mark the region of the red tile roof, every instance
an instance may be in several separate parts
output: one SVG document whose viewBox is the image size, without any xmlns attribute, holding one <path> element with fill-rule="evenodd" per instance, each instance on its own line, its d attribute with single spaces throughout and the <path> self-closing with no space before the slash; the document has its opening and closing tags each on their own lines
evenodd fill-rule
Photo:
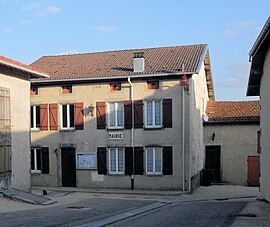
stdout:
<svg viewBox="0 0 270 227">
<path fill-rule="evenodd" d="M 20 62 L 6 57 L 0 55 L 0 65 L 6 66 L 18 69 L 24 71 L 25 71 L 36 77 L 49 77 L 45 73 L 40 70 L 36 69 L 36 68 Z"/>
<path fill-rule="evenodd" d="M 207 45 L 203 44 L 198 45 L 193 45 L 179 46 L 165 47 L 141 49 L 122 50 L 80 54 L 67 55 L 45 56 L 32 63 L 31 65 L 40 69 L 46 72 L 50 75 L 50 78 L 45 79 L 46 81 L 51 80 L 62 80 L 94 78 L 125 77 L 135 75 L 141 75 L 164 74 L 180 72 L 183 64 L 185 65 L 185 71 L 193 73 L 197 70 L 204 54 L 206 53 Z M 133 56 L 135 52 L 144 52 L 145 60 L 145 69 L 143 73 L 133 73 Z"/>
<path fill-rule="evenodd" d="M 208 123 L 213 123 L 217 124 L 221 123 L 245 123 L 256 122 L 258 123 L 260 119 L 260 105 L 259 101 L 209 101 L 207 105 L 206 113 L 209 119 Z"/>
</svg>

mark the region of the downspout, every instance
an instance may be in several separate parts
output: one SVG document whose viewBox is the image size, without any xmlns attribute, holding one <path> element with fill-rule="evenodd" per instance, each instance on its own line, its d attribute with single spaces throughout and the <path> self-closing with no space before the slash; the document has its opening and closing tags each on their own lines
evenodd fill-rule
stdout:
<svg viewBox="0 0 270 227">
<path fill-rule="evenodd" d="M 185 191 L 185 95 L 184 86 L 182 86 L 182 100 L 183 98 L 182 103 L 182 158 L 183 156 L 182 161 L 182 177 L 183 175 L 182 182 L 183 180 L 182 184 L 182 190 Z"/>
<path fill-rule="evenodd" d="M 133 159 L 132 171 L 131 180 L 131 190 L 134 190 L 134 105 L 133 101 L 134 97 L 133 90 L 133 85 L 131 81 L 130 77 L 128 77 L 128 82 L 130 85 L 131 90 L 130 91 L 130 98 L 132 110 L 132 118 L 131 135 L 131 145 L 133 152 L 132 151 Z"/>
</svg>

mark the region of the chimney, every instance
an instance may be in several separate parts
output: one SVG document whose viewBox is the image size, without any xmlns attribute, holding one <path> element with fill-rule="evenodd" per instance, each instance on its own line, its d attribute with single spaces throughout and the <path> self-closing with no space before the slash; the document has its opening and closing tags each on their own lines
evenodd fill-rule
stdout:
<svg viewBox="0 0 270 227">
<path fill-rule="evenodd" d="M 133 61 L 133 71 L 136 72 L 143 72 L 145 67 L 145 65 L 144 52 L 136 52 L 135 54 L 134 52 Z"/>
</svg>

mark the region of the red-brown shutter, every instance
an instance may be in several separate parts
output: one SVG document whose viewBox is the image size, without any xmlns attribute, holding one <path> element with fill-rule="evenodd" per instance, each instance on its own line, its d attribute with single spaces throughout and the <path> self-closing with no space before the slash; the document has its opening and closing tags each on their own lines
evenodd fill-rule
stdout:
<svg viewBox="0 0 270 227">
<path fill-rule="evenodd" d="M 78 130 L 83 130 L 84 128 L 84 123 L 83 108 L 83 102 L 79 102 L 81 103 L 75 103 L 75 129 Z"/>
<path fill-rule="evenodd" d="M 49 114 L 50 126 L 50 130 L 58 130 L 58 104 L 56 103 L 52 103 L 54 104 L 49 104 Z"/>
<path fill-rule="evenodd" d="M 97 102 L 96 105 L 96 111 L 97 125 L 97 129 L 106 129 L 106 102 Z"/>
<path fill-rule="evenodd" d="M 163 99 L 163 127 L 166 128 L 172 128 L 172 99 Z"/>
<path fill-rule="evenodd" d="M 40 129 L 44 131 L 48 130 L 48 104 L 41 104 L 40 107 L 40 117 L 41 121 L 40 125 Z"/>
<path fill-rule="evenodd" d="M 132 102 L 129 100 L 124 102 L 124 106 L 125 122 L 125 128 L 127 129 L 131 129 L 132 127 Z"/>
<path fill-rule="evenodd" d="M 143 128 L 143 100 L 135 100 L 134 103 L 134 128 Z"/>
</svg>

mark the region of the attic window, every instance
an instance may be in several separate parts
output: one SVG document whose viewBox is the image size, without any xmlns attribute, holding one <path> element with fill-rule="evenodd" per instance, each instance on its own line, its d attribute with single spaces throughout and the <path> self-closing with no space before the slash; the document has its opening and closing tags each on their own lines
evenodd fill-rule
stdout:
<svg viewBox="0 0 270 227">
<path fill-rule="evenodd" d="M 120 91 L 121 89 L 121 83 L 111 83 L 109 84 L 110 88 L 110 91 Z"/>
<path fill-rule="evenodd" d="M 159 81 L 147 81 L 147 89 L 150 90 L 155 89 L 159 89 Z"/>
<path fill-rule="evenodd" d="M 65 85 L 67 86 L 62 86 L 62 94 L 67 94 L 72 93 L 72 85 Z"/>
<path fill-rule="evenodd" d="M 30 94 L 33 95 L 38 95 L 38 87 L 34 86 L 33 85 L 30 89 Z"/>
</svg>

